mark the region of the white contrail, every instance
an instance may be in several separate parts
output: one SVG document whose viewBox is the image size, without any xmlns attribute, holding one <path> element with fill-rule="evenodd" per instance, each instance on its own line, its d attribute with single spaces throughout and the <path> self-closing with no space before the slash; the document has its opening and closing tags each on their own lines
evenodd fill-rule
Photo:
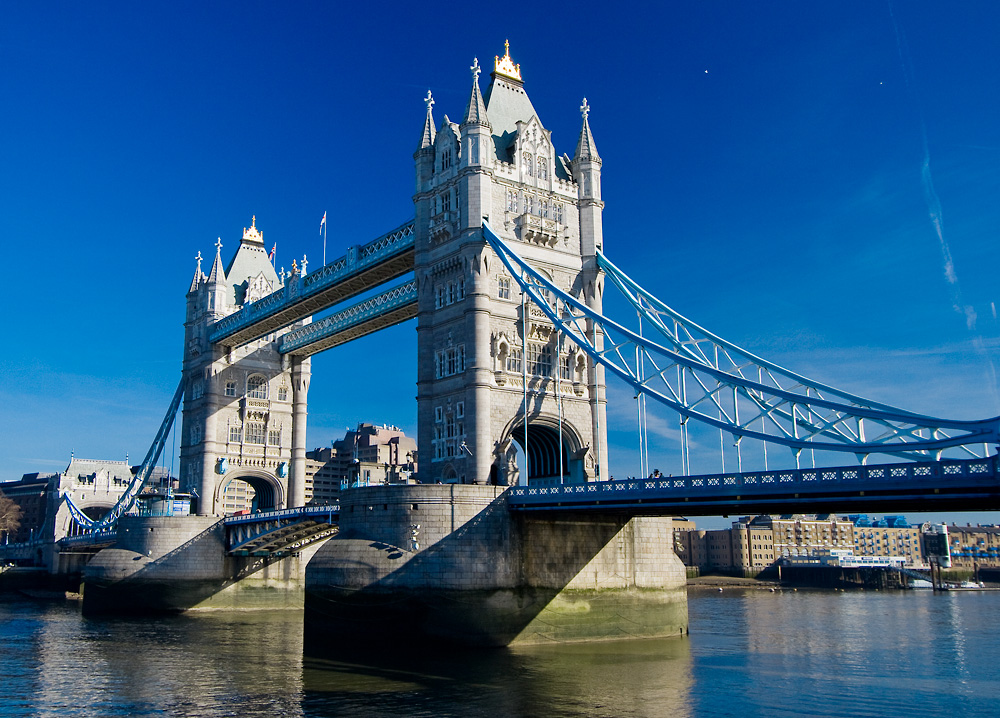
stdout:
<svg viewBox="0 0 1000 718">
<path fill-rule="evenodd" d="M 935 230 L 941 249 L 944 265 L 944 273 L 947 281 L 954 286 L 958 282 L 950 249 L 943 232 L 941 207 L 940 200 L 934 188 L 930 165 L 929 151 L 927 145 L 926 130 L 922 127 L 924 146 L 924 157 L 921 174 L 923 188 L 931 222 Z"/>
<path fill-rule="evenodd" d="M 950 247 L 944 235 L 941 201 L 934 187 L 930 163 L 929 145 L 927 130 L 916 89 L 916 84 L 911 72 L 908 49 L 894 15 L 891 0 L 888 1 L 888 8 L 897 42 L 897 50 L 905 83 L 916 106 L 923 147 L 923 160 L 921 170 L 921 180 L 930 220 L 936 234 L 942 256 L 944 275 L 951 289 L 952 306 L 957 313 L 964 316 L 967 328 L 970 332 L 977 332 L 977 313 L 972 305 L 966 305 L 963 300 L 961 288 Z M 977 333 L 973 338 L 973 345 L 987 362 L 991 381 L 990 389 L 996 403 L 1000 403 L 1000 392 L 997 385 L 997 373 L 993 359 L 987 351 L 981 334 Z M 992 314 L 996 318 L 996 307 L 991 303 Z"/>
</svg>

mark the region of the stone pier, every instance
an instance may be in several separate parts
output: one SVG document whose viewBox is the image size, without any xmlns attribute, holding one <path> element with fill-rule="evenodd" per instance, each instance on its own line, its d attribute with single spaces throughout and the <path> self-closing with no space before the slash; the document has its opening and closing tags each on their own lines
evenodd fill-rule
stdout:
<svg viewBox="0 0 1000 718">
<path fill-rule="evenodd" d="M 315 546 L 306 548 L 297 556 L 274 558 L 227 556 L 224 527 L 217 517 L 140 517 L 126 516 L 120 519 L 116 547 L 101 550 L 83 569 L 84 613 L 125 612 L 174 612 L 202 608 L 228 608 L 232 609 L 279 608 L 301 609 L 303 603 L 305 565 L 316 550 Z"/>
<path fill-rule="evenodd" d="M 486 646 L 673 636 L 687 632 L 685 569 L 672 548 L 672 519 L 580 514 L 556 517 L 508 512 L 503 487 L 462 485 L 417 485 L 353 489 L 342 494 L 340 534 L 323 544 L 306 568 L 305 622 L 307 635 L 345 641 L 368 641 L 380 638 Z"/>
</svg>

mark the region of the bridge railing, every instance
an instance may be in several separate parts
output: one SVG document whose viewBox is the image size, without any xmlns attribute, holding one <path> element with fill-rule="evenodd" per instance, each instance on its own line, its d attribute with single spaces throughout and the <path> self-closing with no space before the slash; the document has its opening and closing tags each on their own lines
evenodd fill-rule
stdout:
<svg viewBox="0 0 1000 718">
<path fill-rule="evenodd" d="M 668 476 L 551 486 L 512 486 L 509 499 L 511 506 L 560 503 L 564 500 L 598 501 L 634 494 L 658 498 L 680 497 L 701 498 L 706 497 L 719 498 L 774 494 L 827 492 L 838 489 L 860 491 L 897 485 L 901 487 L 931 486 L 936 487 L 946 486 L 948 481 L 996 483 L 998 457 L 994 456 L 985 459 L 949 460 L 934 462 L 887 464 L 868 466 L 794 469 L 712 475 Z"/>
<path fill-rule="evenodd" d="M 288 519 L 309 516 L 320 516 L 332 514 L 339 514 L 340 507 L 336 505 L 327 505 L 325 506 L 312 506 L 298 507 L 231 516 L 223 519 L 224 525 L 229 526 L 241 524 L 262 522 L 272 520 Z"/>
</svg>

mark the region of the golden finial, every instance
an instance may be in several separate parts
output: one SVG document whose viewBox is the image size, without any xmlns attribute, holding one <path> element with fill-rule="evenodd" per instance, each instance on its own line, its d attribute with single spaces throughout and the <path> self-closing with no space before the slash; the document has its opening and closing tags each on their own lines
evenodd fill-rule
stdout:
<svg viewBox="0 0 1000 718">
<path fill-rule="evenodd" d="M 252 218 L 252 227 L 255 228 L 255 215 L 253 215 Z"/>
<path fill-rule="evenodd" d="M 495 56 L 495 73 L 518 81 L 522 80 L 520 72 L 520 64 L 514 64 L 509 54 L 509 40 L 505 40 L 505 56 L 502 58 Z"/>
</svg>

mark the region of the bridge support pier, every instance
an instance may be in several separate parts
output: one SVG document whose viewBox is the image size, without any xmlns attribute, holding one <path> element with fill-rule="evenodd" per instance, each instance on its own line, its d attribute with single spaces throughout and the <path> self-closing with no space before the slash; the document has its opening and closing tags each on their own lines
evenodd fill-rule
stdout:
<svg viewBox="0 0 1000 718">
<path fill-rule="evenodd" d="M 214 517 L 143 517 L 127 516 L 120 519 L 116 544 L 99 552 L 83 569 L 83 610 L 85 614 L 178 612 L 200 608 L 250 609 L 301 609 L 303 601 L 304 568 L 317 546 L 308 546 L 298 554 L 280 558 L 227 556 L 225 530 L 221 521 Z"/>
<path fill-rule="evenodd" d="M 376 638 L 489 646 L 672 636 L 687 632 L 686 571 L 672 549 L 672 523 L 670 518 L 633 518 L 602 514 L 560 516 L 508 511 L 503 487 L 460 485 L 420 485 L 359 488 L 341 494 L 341 534 L 325 543 L 306 567 L 306 635 L 316 638 L 318 647 L 328 640 L 369 642 Z"/>
</svg>

